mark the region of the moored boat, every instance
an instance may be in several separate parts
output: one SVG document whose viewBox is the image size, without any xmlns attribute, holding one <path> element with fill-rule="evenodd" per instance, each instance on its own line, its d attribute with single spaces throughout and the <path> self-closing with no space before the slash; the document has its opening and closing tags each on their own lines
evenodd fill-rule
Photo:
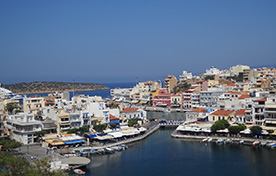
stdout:
<svg viewBox="0 0 276 176">
<path fill-rule="evenodd" d="M 218 144 L 220 144 L 224 142 L 224 139 L 219 139 L 215 142 Z"/>
<path fill-rule="evenodd" d="M 211 141 L 212 143 L 212 140 L 214 139 L 210 138 L 206 141 L 210 143 Z"/>
<path fill-rule="evenodd" d="M 256 146 L 260 144 L 260 141 L 255 141 L 251 144 L 254 146 Z"/>
<path fill-rule="evenodd" d="M 74 173 L 81 175 L 84 175 L 86 173 L 80 169 L 74 169 Z"/>
</svg>

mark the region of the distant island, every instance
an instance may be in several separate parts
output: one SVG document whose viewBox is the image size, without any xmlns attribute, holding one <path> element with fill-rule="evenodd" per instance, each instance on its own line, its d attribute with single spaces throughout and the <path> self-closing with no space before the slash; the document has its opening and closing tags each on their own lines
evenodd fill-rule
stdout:
<svg viewBox="0 0 276 176">
<path fill-rule="evenodd" d="M 93 83 L 82 83 L 62 82 L 32 82 L 28 83 L 22 82 L 24 83 L 10 84 L 4 84 L 0 86 L 12 91 L 12 92 L 16 94 L 28 94 L 41 93 L 60 92 L 69 91 L 67 92 L 80 91 L 84 91 L 99 90 L 108 89 L 110 88 L 106 86 L 101 84 Z"/>
</svg>

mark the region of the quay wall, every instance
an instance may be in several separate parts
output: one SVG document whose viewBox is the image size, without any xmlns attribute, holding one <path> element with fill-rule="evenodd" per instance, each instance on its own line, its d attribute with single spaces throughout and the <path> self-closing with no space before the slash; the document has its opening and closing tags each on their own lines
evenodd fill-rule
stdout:
<svg viewBox="0 0 276 176">
<path fill-rule="evenodd" d="M 219 139 L 228 139 L 232 140 L 232 143 L 240 143 L 238 142 L 242 140 L 245 142 L 242 144 L 247 145 L 252 145 L 253 142 L 258 141 L 262 143 L 268 142 L 272 142 L 276 143 L 276 141 L 274 140 L 270 140 L 255 138 L 236 137 L 229 137 L 213 136 L 203 136 L 187 135 L 178 134 L 177 135 L 176 130 L 172 133 L 171 132 L 171 137 L 176 138 L 178 138 L 190 140 L 196 140 L 201 141 L 206 138 L 209 137 L 213 139 L 212 142 L 216 142 Z"/>
</svg>

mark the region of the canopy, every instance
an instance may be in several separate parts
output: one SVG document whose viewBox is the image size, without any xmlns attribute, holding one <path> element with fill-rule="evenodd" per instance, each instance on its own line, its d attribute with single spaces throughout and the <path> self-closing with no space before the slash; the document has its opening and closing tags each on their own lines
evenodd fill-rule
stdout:
<svg viewBox="0 0 276 176">
<path fill-rule="evenodd" d="M 222 130 L 218 130 L 215 132 L 227 133 L 230 131 L 228 129 L 224 129 Z"/>
<path fill-rule="evenodd" d="M 104 136 L 97 136 L 96 139 L 101 140 L 106 140 L 114 138 L 110 135 L 106 135 Z"/>
<path fill-rule="evenodd" d="M 120 132 L 112 132 L 108 134 L 114 137 L 114 138 L 118 138 L 123 137 L 123 134 Z"/>
<path fill-rule="evenodd" d="M 242 131 L 240 131 L 240 133 L 247 134 L 251 134 L 251 130 L 247 128 L 248 129 L 246 129 Z"/>
<path fill-rule="evenodd" d="M 68 141 L 64 141 L 65 144 L 71 144 L 85 142 L 85 140 L 83 139 L 80 140 Z"/>
<path fill-rule="evenodd" d="M 98 136 L 95 134 L 91 134 L 87 136 L 91 139 L 92 139 Z"/>
</svg>

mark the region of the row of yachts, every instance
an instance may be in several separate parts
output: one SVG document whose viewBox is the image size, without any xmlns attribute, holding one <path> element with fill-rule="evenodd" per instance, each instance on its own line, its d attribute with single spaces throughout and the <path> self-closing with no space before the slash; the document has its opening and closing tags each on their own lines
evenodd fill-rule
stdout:
<svg viewBox="0 0 276 176">
<path fill-rule="evenodd" d="M 224 138 L 214 139 L 210 137 L 206 137 L 208 138 L 204 138 L 201 142 L 207 143 L 214 142 L 218 144 L 229 144 L 234 142 L 229 138 Z M 251 143 L 253 147 L 257 146 L 261 146 L 266 147 L 273 149 L 276 149 L 276 143 L 275 143 L 271 141 L 259 141 L 257 140 Z M 235 141 L 239 144 L 243 144 L 246 142 L 243 140 L 238 140 L 240 141 Z"/>
</svg>

